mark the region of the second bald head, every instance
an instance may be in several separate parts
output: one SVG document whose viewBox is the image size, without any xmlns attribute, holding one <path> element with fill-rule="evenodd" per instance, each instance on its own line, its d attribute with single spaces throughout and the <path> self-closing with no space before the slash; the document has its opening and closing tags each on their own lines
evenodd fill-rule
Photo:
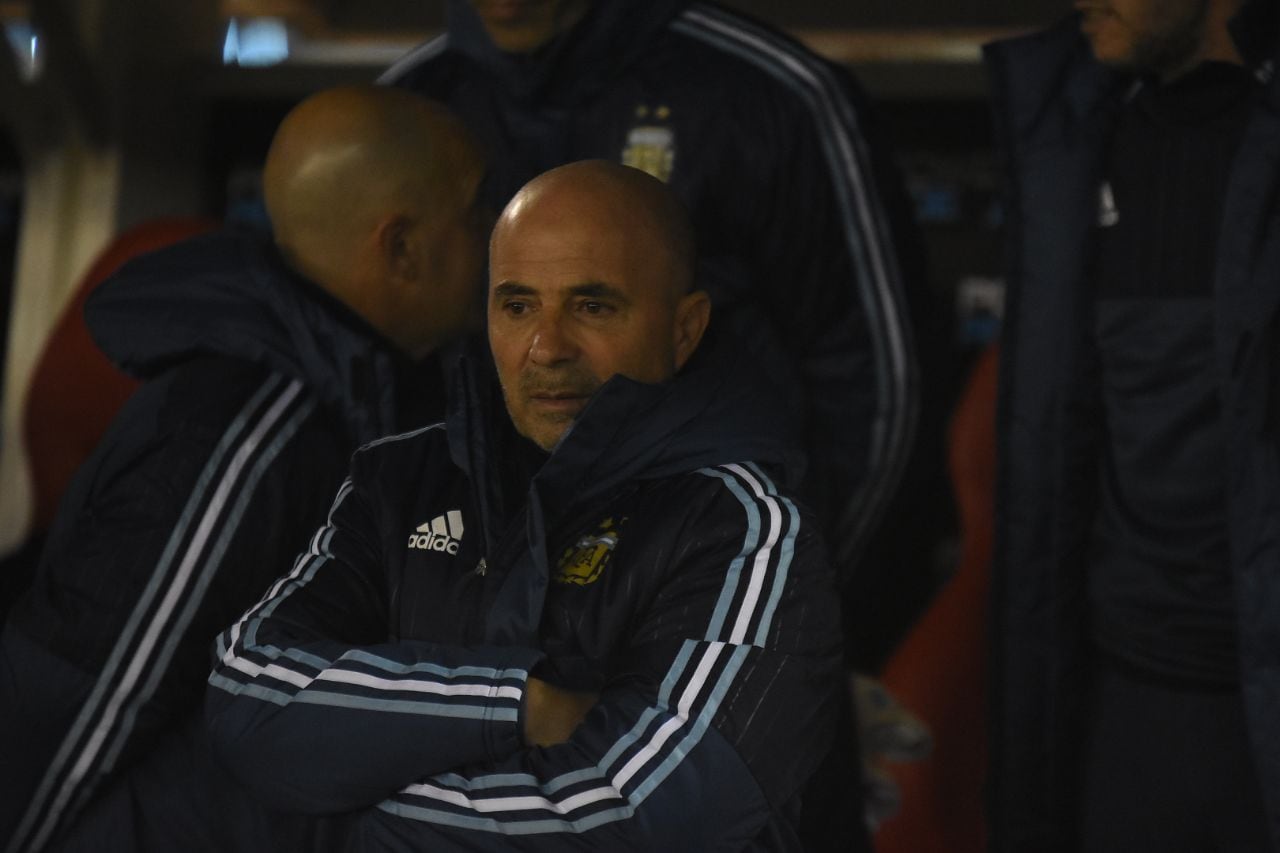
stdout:
<svg viewBox="0 0 1280 853">
<path fill-rule="evenodd" d="M 477 196 L 485 165 L 463 124 L 443 107 L 404 90 L 364 85 L 326 90 L 303 101 L 286 116 L 273 139 L 263 172 L 264 194 L 277 245 L 290 265 L 352 308 L 407 353 L 417 356 L 464 330 L 477 305 L 483 259 L 484 217 L 479 214 Z"/>
<path fill-rule="evenodd" d="M 285 117 L 275 135 L 264 165 L 263 188 L 268 214 L 281 247 L 308 266 L 352 241 L 358 228 L 391 208 L 422 209 L 426 216 L 457 194 L 450 175 L 461 167 L 480 162 L 464 126 L 445 107 L 403 90 L 372 86 L 353 86 L 326 90 L 304 100 Z"/>
</svg>

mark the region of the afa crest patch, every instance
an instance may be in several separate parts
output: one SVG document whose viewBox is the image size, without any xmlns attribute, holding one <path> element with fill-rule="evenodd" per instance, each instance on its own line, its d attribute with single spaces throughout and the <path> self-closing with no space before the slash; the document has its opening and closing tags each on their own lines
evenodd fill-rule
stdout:
<svg viewBox="0 0 1280 853">
<path fill-rule="evenodd" d="M 621 157 L 621 164 L 644 171 L 664 182 L 669 182 L 675 166 L 676 148 L 675 134 L 669 122 L 671 115 L 670 108 L 664 105 L 653 107 L 639 105 L 635 112 L 636 124 L 631 127 Z"/>
<path fill-rule="evenodd" d="M 578 538 L 574 544 L 565 549 L 557 566 L 552 579 L 556 583 L 584 586 L 593 583 L 598 579 L 609 562 L 619 539 L 620 530 L 627 520 L 626 516 L 615 520 L 611 517 L 605 519 L 592 531 Z"/>
</svg>

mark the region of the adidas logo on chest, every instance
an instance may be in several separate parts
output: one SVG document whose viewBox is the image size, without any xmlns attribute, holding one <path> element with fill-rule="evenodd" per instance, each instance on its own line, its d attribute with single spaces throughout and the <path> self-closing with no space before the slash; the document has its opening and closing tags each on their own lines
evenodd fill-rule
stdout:
<svg viewBox="0 0 1280 853">
<path fill-rule="evenodd" d="M 443 552 L 453 555 L 457 554 L 464 530 L 462 515 L 459 510 L 451 510 L 417 527 L 415 532 L 409 535 L 408 548 L 420 550 Z"/>
</svg>

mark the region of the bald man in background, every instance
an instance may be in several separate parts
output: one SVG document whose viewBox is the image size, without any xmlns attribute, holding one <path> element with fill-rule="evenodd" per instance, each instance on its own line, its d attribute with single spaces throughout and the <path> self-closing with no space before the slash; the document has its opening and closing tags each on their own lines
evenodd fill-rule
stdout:
<svg viewBox="0 0 1280 853">
<path fill-rule="evenodd" d="M 405 92 L 368 87 L 326 91 L 303 102 L 281 122 L 262 175 L 275 241 L 232 232 L 197 238 L 134 261 L 96 291 L 85 312 L 96 341 L 119 366 L 145 381 L 74 481 L 60 508 L 34 585 L 11 613 L 0 648 L 0 837 L 10 849 L 243 849 L 244 806 L 210 769 L 197 713 L 208 673 L 210 641 L 220 629 L 251 605 L 321 521 L 353 449 L 380 436 L 435 421 L 444 408 L 437 348 L 478 322 L 477 282 L 483 263 L 484 220 L 475 203 L 484 168 L 465 131 L 443 108 Z"/>
</svg>

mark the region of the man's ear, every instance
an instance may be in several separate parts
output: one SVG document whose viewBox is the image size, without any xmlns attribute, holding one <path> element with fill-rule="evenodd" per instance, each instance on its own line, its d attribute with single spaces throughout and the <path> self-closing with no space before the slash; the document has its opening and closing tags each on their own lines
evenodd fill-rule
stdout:
<svg viewBox="0 0 1280 853">
<path fill-rule="evenodd" d="M 413 220 L 405 214 L 397 213 L 386 216 L 377 225 L 376 236 L 379 253 L 385 268 L 394 279 L 401 281 L 416 281 L 420 272 L 417 266 L 422 262 L 414 250 L 413 239 Z"/>
<path fill-rule="evenodd" d="M 705 291 L 698 290 L 683 296 L 677 304 L 675 319 L 674 340 L 675 367 L 677 371 L 681 369 L 696 349 L 708 325 L 711 309 L 710 299 Z"/>
</svg>

